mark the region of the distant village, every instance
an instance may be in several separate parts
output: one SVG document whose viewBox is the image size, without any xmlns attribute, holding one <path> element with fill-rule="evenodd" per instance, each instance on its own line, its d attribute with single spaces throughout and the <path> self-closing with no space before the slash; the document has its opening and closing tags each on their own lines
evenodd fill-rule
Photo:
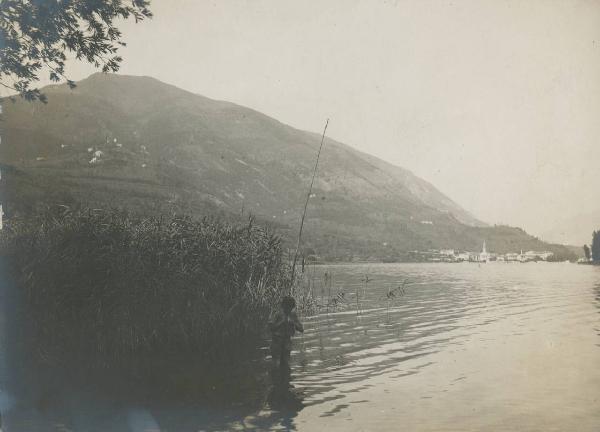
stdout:
<svg viewBox="0 0 600 432">
<path fill-rule="evenodd" d="M 547 261 L 551 260 L 554 254 L 548 251 L 526 251 L 514 252 L 503 254 L 499 254 L 488 252 L 485 241 L 480 252 L 461 251 L 453 249 L 448 249 L 420 251 L 412 251 L 410 254 L 415 261 L 428 262 L 446 262 L 450 263 L 465 262 L 469 262 L 486 263 L 491 261 L 506 262 L 516 262 L 523 263 L 528 262 Z"/>
</svg>

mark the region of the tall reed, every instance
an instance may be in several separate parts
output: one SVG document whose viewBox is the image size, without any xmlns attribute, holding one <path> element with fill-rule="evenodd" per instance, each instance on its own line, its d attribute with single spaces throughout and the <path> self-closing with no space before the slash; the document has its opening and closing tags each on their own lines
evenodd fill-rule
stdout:
<svg viewBox="0 0 600 432">
<path fill-rule="evenodd" d="M 241 359 L 259 345 L 271 310 L 278 303 L 284 288 L 289 285 L 290 270 L 282 259 L 280 239 L 250 219 L 245 225 L 228 225 L 212 219 L 195 220 L 186 216 L 156 217 L 139 217 L 123 211 L 86 209 L 74 210 L 64 207 L 49 209 L 31 218 L 9 220 L 1 234 L 0 251 L 12 270 L 16 284 L 24 295 L 23 311 L 27 325 L 26 334 L 34 348 L 34 356 L 47 363 L 86 363 L 95 367 L 108 368 L 139 364 L 141 358 L 168 358 L 175 362 L 192 360 L 204 364 Z"/>
</svg>

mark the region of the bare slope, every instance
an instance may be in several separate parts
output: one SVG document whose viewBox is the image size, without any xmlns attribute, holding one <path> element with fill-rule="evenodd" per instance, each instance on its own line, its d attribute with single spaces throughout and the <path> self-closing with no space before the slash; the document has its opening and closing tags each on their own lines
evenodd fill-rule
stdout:
<svg viewBox="0 0 600 432">
<path fill-rule="evenodd" d="M 45 88 L 49 101 L 47 105 L 22 102 L 5 103 L 0 161 L 9 177 L 3 191 L 7 209 L 31 208 L 35 201 L 76 202 L 84 201 L 100 205 L 120 205 L 146 210 L 178 209 L 197 213 L 245 214 L 250 212 L 275 223 L 290 239 L 296 229 L 319 142 L 319 135 L 295 129 L 253 110 L 230 103 L 208 99 L 146 77 L 95 74 L 80 82 L 73 92 L 63 85 Z M 307 219 L 307 245 L 316 247 L 321 254 L 370 256 L 431 247 L 477 248 L 484 238 L 498 238 L 498 244 L 488 240 L 490 247 L 505 248 L 501 240 L 506 235 L 493 235 L 484 225 L 431 185 L 410 172 L 327 138 Z M 535 240 L 523 233 L 522 242 Z"/>
</svg>

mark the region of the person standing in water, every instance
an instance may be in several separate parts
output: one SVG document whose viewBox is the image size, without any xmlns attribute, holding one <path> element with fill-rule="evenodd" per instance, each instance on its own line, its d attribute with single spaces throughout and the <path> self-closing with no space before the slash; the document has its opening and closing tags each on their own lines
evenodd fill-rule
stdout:
<svg viewBox="0 0 600 432">
<path fill-rule="evenodd" d="M 304 333 L 304 329 L 297 316 L 294 310 L 296 306 L 295 300 L 290 296 L 286 296 L 282 299 L 280 309 L 274 313 L 270 321 L 269 325 L 272 337 L 271 346 L 271 355 L 272 355 L 274 378 L 279 378 L 275 380 L 282 384 L 289 383 L 290 375 L 291 371 L 289 363 L 292 344 L 291 339 L 297 331 Z"/>
</svg>

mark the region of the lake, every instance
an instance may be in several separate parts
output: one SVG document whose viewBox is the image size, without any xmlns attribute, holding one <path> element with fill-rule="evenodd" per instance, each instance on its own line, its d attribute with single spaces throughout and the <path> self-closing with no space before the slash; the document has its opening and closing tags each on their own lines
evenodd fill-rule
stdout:
<svg viewBox="0 0 600 432">
<path fill-rule="evenodd" d="M 347 431 L 407 430 L 412 431 L 568 431 L 600 431 L 600 268 L 559 263 L 493 263 L 485 264 L 465 263 L 461 264 L 393 264 L 328 266 L 315 268 L 313 293 L 327 302 L 329 287 L 321 288 L 324 272 L 333 275 L 332 294 L 343 292 L 348 306 L 305 319 L 305 335 L 295 339 L 296 350 L 293 354 L 295 385 L 303 395 L 304 407 L 296 412 L 289 410 L 286 417 L 266 410 L 232 426 L 266 426 L 265 420 L 270 418 L 272 429 Z M 404 294 L 388 302 L 387 293 L 405 282 Z M 356 293 L 361 311 L 356 314 Z"/>
<path fill-rule="evenodd" d="M 236 406 L 221 407 L 97 406 L 91 401 L 88 408 L 66 418 L 49 420 L 37 411 L 19 406 L 6 392 L 0 391 L 0 403 L 5 419 L 5 432 L 23 430 L 8 425 L 28 425 L 28 431 L 40 430 L 67 431 L 109 430 L 174 432 L 208 430 L 391 431 L 598 431 L 600 427 L 600 267 L 555 263 L 466 263 L 458 264 L 375 264 L 311 266 L 307 277 L 322 312 L 314 316 L 302 317 L 306 333 L 295 338 L 292 356 L 293 391 L 287 395 L 273 394 L 255 402 L 263 408 L 251 412 Z M 267 341 L 263 351 L 268 356 Z"/>
</svg>

